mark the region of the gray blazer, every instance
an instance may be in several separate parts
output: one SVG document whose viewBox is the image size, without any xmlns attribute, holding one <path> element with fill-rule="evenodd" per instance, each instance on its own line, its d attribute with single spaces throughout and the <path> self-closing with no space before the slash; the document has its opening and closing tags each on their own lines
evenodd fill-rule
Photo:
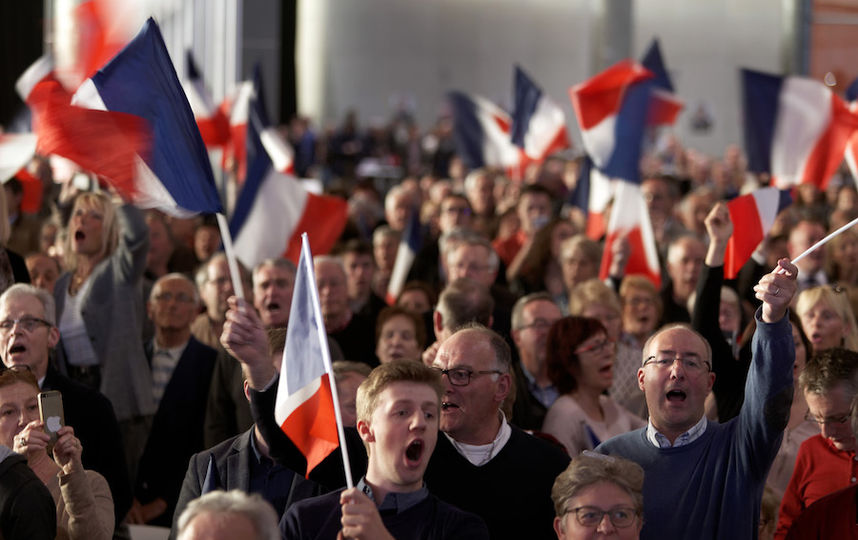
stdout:
<svg viewBox="0 0 858 540">
<path fill-rule="evenodd" d="M 155 411 L 150 370 L 145 357 L 142 339 L 142 323 L 144 308 L 141 287 L 148 249 L 148 230 L 141 211 L 128 204 L 116 208 L 116 218 L 119 229 L 119 240 L 116 250 L 96 266 L 90 277 L 93 281 L 81 303 L 83 320 L 101 368 L 101 392 L 112 402 L 118 421 L 128 420 L 138 416 L 153 415 Z M 58 279 L 54 291 L 58 322 L 63 311 L 65 298 L 72 275 L 67 272 Z M 67 373 L 66 355 L 61 342 L 57 349 L 57 363 L 61 372 Z"/>
</svg>

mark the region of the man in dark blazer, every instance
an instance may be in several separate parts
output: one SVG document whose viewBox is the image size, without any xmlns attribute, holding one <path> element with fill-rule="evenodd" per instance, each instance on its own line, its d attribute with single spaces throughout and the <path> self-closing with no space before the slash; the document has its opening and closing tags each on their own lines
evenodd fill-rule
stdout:
<svg viewBox="0 0 858 540">
<path fill-rule="evenodd" d="M 203 442 L 203 427 L 206 403 L 216 356 L 215 350 L 199 342 L 190 335 L 190 324 L 194 318 L 199 301 L 194 283 L 184 275 L 174 273 L 162 277 L 154 284 L 147 307 L 155 328 L 155 337 L 145 345 L 146 355 L 152 370 L 153 395 L 158 407 L 140 464 L 135 486 L 135 499 L 128 517 L 130 523 L 147 523 L 166 526 L 171 525 L 174 508 L 181 488 L 182 479 L 189 457 L 206 447 Z"/>
<path fill-rule="evenodd" d="M 34 373 L 42 390 L 55 390 L 61 392 L 66 424 L 72 426 L 84 449 L 82 457 L 84 467 L 98 472 L 104 476 L 108 483 L 113 497 L 116 523 L 120 523 L 131 505 L 131 486 L 128 478 L 120 429 L 110 401 L 99 392 L 74 381 L 58 372 L 49 362 L 50 351 L 59 341 L 59 331 L 55 325 L 55 309 L 53 296 L 47 292 L 26 284 L 16 284 L 5 291 L 0 298 L 0 321 L 20 321 L 8 330 L 0 330 L 0 355 L 5 366 L 26 366 Z M 24 328 L 28 323 L 34 326 L 29 331 Z"/>
</svg>

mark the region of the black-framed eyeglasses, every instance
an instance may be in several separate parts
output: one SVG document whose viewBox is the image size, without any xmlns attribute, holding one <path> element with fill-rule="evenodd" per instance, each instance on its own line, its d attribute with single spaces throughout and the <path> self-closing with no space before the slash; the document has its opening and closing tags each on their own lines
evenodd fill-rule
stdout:
<svg viewBox="0 0 858 540">
<path fill-rule="evenodd" d="M 681 356 L 676 354 L 666 353 L 661 353 L 657 355 L 649 356 L 643 363 L 644 367 L 651 364 L 660 369 L 665 369 L 670 367 L 677 361 L 681 363 L 685 369 L 691 372 L 711 371 L 711 367 L 709 363 L 696 356 Z"/>
<path fill-rule="evenodd" d="M 832 424 L 845 424 L 850 420 L 851 416 L 849 413 L 842 415 L 827 417 L 821 419 L 814 416 L 808 411 L 805 415 L 805 420 L 821 425 Z"/>
<path fill-rule="evenodd" d="M 607 338 L 599 342 L 586 347 L 581 347 L 575 350 L 576 355 L 577 354 L 596 353 L 600 352 L 606 348 L 611 347 L 616 343 Z"/>
<path fill-rule="evenodd" d="M 495 374 L 499 375 L 504 373 L 499 370 L 486 370 L 474 371 L 467 368 L 460 368 L 444 369 L 433 367 L 440 375 L 447 375 L 450 384 L 454 386 L 467 386 L 471 381 L 471 377 L 479 375 Z"/>
<path fill-rule="evenodd" d="M 568 509 L 563 514 L 574 512 L 577 520 L 583 527 L 595 527 L 599 525 L 606 514 L 615 528 L 623 528 L 631 526 L 639 514 L 634 508 L 621 506 L 615 507 L 608 510 L 603 510 L 597 507 L 589 506 L 583 506 L 574 508 Z"/>
<path fill-rule="evenodd" d="M 0 322 L 0 332 L 4 333 L 8 333 L 14 328 L 16 324 L 21 328 L 28 332 L 32 332 L 38 327 L 42 325 L 52 328 L 53 324 L 46 320 L 34 317 L 27 316 L 15 319 L 7 319 Z"/>
</svg>

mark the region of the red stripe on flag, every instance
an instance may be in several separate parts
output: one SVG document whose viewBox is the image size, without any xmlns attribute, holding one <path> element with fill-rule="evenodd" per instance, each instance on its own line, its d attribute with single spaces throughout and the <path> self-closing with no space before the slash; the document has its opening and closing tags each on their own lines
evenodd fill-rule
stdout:
<svg viewBox="0 0 858 540">
<path fill-rule="evenodd" d="M 206 146 L 220 146 L 225 144 L 229 141 L 230 135 L 230 128 L 228 119 L 220 109 L 212 117 L 206 118 L 197 118 L 196 122 L 203 140 Z"/>
<path fill-rule="evenodd" d="M 339 445 L 333 400 L 328 373 L 321 376 L 321 382 L 319 390 L 295 409 L 286 419 L 281 426 L 281 430 L 285 433 L 306 458 L 307 462 L 306 476 Z"/>
<path fill-rule="evenodd" d="M 623 60 L 585 82 L 570 89 L 570 97 L 579 123 L 582 130 L 588 130 L 602 122 L 605 118 L 618 112 L 627 87 L 633 83 L 653 77 L 653 73 L 630 60 Z"/>
<path fill-rule="evenodd" d="M 591 239 L 595 241 L 600 241 L 605 234 L 607 226 L 604 214 L 590 211 L 587 217 L 586 235 Z"/>
<path fill-rule="evenodd" d="M 344 230 L 348 216 L 348 202 L 338 197 L 308 193 L 307 200 L 301 217 L 294 229 L 286 250 L 283 256 L 297 264 L 299 260 L 301 249 L 301 233 L 306 232 L 313 250 L 317 254 L 325 254 L 330 251 Z M 287 181 L 297 181 L 292 178 Z"/>
<path fill-rule="evenodd" d="M 601 280 L 607 279 L 612 258 L 612 244 L 625 234 L 631 248 L 628 262 L 626 266 L 625 275 L 642 275 L 648 279 L 653 283 L 657 290 L 661 288 L 661 276 L 658 268 L 651 268 L 648 264 L 644 246 L 644 242 L 640 227 L 638 225 L 627 232 L 623 231 L 611 232 L 608 236 L 605 243 L 599 276 Z"/>
<path fill-rule="evenodd" d="M 44 186 L 41 180 L 33 175 L 24 167 L 14 175 L 21 183 L 23 191 L 20 207 L 21 211 L 25 213 L 36 213 L 40 210 L 43 196 Z"/>
<path fill-rule="evenodd" d="M 850 111 L 844 101 L 838 96 L 832 94 L 831 99 L 832 114 L 830 123 L 825 131 L 817 141 L 807 161 L 801 179 L 801 183 L 812 183 L 825 190 L 829 181 L 838 168 L 842 161 L 847 142 L 858 127 L 858 116 Z"/>
<path fill-rule="evenodd" d="M 734 226 L 734 233 L 729 239 L 725 254 L 724 275 L 726 279 L 735 279 L 741 268 L 748 260 L 757 246 L 764 239 L 763 227 L 753 193 L 732 199 L 727 205 L 731 220 Z"/>
</svg>

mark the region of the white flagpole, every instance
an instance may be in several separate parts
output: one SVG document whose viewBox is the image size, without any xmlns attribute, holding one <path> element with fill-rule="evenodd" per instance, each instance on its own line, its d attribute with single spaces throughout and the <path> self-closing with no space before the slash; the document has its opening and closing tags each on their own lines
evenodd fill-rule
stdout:
<svg viewBox="0 0 858 540">
<path fill-rule="evenodd" d="M 240 299 L 244 299 L 244 294 L 241 277 L 238 264 L 233 247 L 232 240 L 229 230 L 228 223 L 225 216 L 221 213 L 217 213 L 216 215 L 222 241 L 224 247 L 234 291 L 235 296 Z"/>
<path fill-rule="evenodd" d="M 858 223 L 858 217 L 856 219 L 839 228 L 822 239 L 806 250 L 790 262 L 794 265 L 811 253 L 845 231 Z"/>
<path fill-rule="evenodd" d="M 349 456 L 345 441 L 344 430 L 340 409 L 336 384 L 334 378 L 324 321 L 322 316 L 315 277 L 315 272 L 307 233 L 302 233 L 302 251 L 299 263 L 306 266 L 305 270 L 311 286 L 309 287 L 313 305 L 314 317 L 319 323 L 317 329 L 323 361 L 328 378 L 333 401 L 338 434 L 346 481 L 348 490 L 354 486 L 351 473 Z"/>
</svg>

